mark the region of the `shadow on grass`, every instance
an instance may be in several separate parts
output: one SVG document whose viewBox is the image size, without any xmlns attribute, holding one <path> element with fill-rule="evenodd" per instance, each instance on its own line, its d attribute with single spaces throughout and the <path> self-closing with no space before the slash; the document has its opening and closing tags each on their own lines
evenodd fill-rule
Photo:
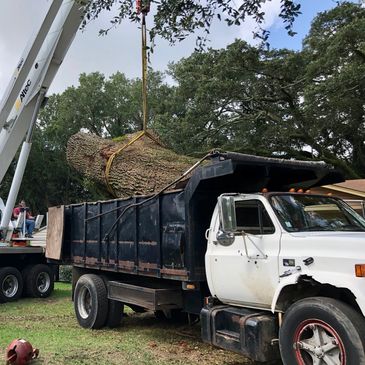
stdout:
<svg viewBox="0 0 365 365">
<path fill-rule="evenodd" d="M 157 319 L 153 312 L 148 312 L 141 314 L 133 312 L 129 312 L 123 318 L 120 328 L 109 330 L 112 331 L 117 331 L 122 333 L 135 332 L 141 331 L 146 333 L 150 333 L 150 337 L 153 339 L 152 344 L 156 342 L 171 348 L 171 346 L 183 347 L 187 350 L 195 351 L 199 352 L 199 349 L 210 353 L 213 359 L 217 354 L 220 359 L 222 355 L 222 350 L 204 343 L 201 338 L 201 329 L 200 322 L 196 322 L 192 324 L 178 322 L 171 320 Z M 224 351 L 224 365 L 258 365 L 263 363 L 257 363 L 249 360 L 242 355 L 242 361 L 237 360 L 238 355 L 228 351 Z M 273 361 L 270 365 L 282 365 L 282 361 Z M 212 363 L 218 363 L 213 361 Z M 270 363 L 264 363 L 267 365 Z"/>
<path fill-rule="evenodd" d="M 57 299 L 64 298 L 69 298 L 71 301 L 71 285 L 67 283 L 56 283 L 55 289 L 50 297 L 51 298 Z"/>
</svg>

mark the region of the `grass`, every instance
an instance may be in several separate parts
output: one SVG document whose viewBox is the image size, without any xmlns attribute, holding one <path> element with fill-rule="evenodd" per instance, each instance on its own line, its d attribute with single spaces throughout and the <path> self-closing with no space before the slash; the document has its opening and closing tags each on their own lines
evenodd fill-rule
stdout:
<svg viewBox="0 0 365 365">
<path fill-rule="evenodd" d="M 176 365 L 180 364 L 189 365 L 197 364 L 202 365 L 245 365 L 253 364 L 242 356 L 215 348 L 200 341 L 200 324 L 190 326 L 186 325 L 175 325 L 157 320 L 152 313 L 137 314 L 129 310 L 123 320 L 121 327 L 116 329 L 88 330 L 81 328 L 78 324 L 74 314 L 70 284 L 56 283 L 54 294 L 48 299 L 23 299 L 14 303 L 0 304 L 0 348 L 4 353 L 7 346 L 15 338 L 26 338 L 32 345 L 40 350 L 40 357 L 31 364 L 36 365 L 44 364 L 71 365 L 92 364 L 103 365 L 121 364 L 126 365 Z"/>
</svg>

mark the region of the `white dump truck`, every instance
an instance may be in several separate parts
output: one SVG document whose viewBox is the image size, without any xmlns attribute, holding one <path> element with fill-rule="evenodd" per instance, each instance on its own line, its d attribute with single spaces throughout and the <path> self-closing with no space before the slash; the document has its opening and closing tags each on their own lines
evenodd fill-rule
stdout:
<svg viewBox="0 0 365 365">
<path fill-rule="evenodd" d="M 76 317 L 81 327 L 90 328 L 112 327 L 120 325 L 124 303 L 137 311 L 152 310 L 170 317 L 184 313 L 201 318 L 202 340 L 220 347 L 241 353 L 257 361 L 265 362 L 282 358 L 285 365 L 323 364 L 332 365 L 352 365 L 365 364 L 364 344 L 365 338 L 365 254 L 363 248 L 365 241 L 365 220 L 342 200 L 329 196 L 311 194 L 309 190 L 312 186 L 328 184 L 341 181 L 343 176 L 323 163 L 283 160 L 232 153 L 218 153 L 210 156 L 210 162 L 196 169 L 184 188 L 151 196 L 144 196 L 52 208 L 49 213 L 54 227 L 50 232 L 49 259 L 73 265 L 73 295 Z"/>
</svg>

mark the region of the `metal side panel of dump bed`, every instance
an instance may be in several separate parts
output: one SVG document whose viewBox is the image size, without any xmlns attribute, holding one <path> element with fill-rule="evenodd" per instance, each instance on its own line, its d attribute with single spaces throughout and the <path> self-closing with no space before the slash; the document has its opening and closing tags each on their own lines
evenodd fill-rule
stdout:
<svg viewBox="0 0 365 365">
<path fill-rule="evenodd" d="M 73 264 L 77 266 L 156 277 L 162 277 L 180 280 L 188 280 L 188 271 L 184 261 L 185 235 L 185 214 L 184 191 L 177 191 L 164 194 L 142 205 L 128 209 L 121 219 L 117 218 L 126 207 L 148 199 L 144 197 L 136 197 L 128 199 L 65 206 L 65 231 L 64 244 L 71 247 L 70 252 Z"/>
<path fill-rule="evenodd" d="M 64 223 L 63 237 L 55 251 L 60 252 L 59 259 L 70 262 L 76 266 L 108 271 L 185 281 L 205 281 L 204 257 L 206 249 L 205 231 L 209 226 L 212 213 L 218 197 L 221 193 L 237 192 L 246 193 L 259 191 L 263 188 L 267 188 L 271 191 L 286 191 L 292 187 L 308 188 L 315 186 L 343 181 L 342 175 L 324 163 L 293 161 L 252 156 L 234 153 L 217 153 L 208 164 L 195 170 L 184 189 L 161 194 L 155 198 L 139 206 L 131 206 L 119 220 L 118 217 L 127 206 L 149 199 L 145 196 L 99 202 L 78 204 L 62 207 L 61 219 Z"/>
</svg>

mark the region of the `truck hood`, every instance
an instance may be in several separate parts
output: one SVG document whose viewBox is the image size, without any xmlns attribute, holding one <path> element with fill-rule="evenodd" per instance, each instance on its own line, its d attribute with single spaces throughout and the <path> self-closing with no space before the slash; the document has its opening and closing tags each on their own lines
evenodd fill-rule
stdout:
<svg viewBox="0 0 365 365">
<path fill-rule="evenodd" d="M 359 263 L 365 263 L 365 232 L 340 232 L 326 231 L 324 232 L 307 232 L 283 233 L 281 237 L 280 262 L 286 258 L 296 258 L 296 265 L 303 265 L 303 260 L 310 257 L 314 259 L 314 264 L 309 266 L 303 266 L 309 269 L 314 269 L 334 271 L 341 271 L 343 266 L 347 266 L 353 275 L 354 264 Z"/>
<path fill-rule="evenodd" d="M 281 288 L 296 283 L 299 277 L 303 276 L 310 278 L 319 283 L 331 285 L 332 287 L 345 288 L 353 293 L 363 313 L 365 313 L 365 278 L 355 276 L 355 264 L 365 264 L 365 232 L 349 232 L 343 231 L 339 232 L 327 231 L 321 232 L 302 232 L 290 233 L 286 232 L 282 233 L 279 258 L 279 268 L 280 284 Z"/>
<path fill-rule="evenodd" d="M 296 238 L 304 238 L 308 237 L 310 239 L 319 238 L 317 239 L 324 240 L 328 239 L 333 240 L 339 240 L 343 242 L 343 240 L 355 240 L 357 241 L 363 239 L 365 244 L 365 232 L 345 231 L 317 231 L 313 232 L 309 231 L 304 231 L 306 232 L 302 232 L 286 233 L 295 239 Z"/>
</svg>

